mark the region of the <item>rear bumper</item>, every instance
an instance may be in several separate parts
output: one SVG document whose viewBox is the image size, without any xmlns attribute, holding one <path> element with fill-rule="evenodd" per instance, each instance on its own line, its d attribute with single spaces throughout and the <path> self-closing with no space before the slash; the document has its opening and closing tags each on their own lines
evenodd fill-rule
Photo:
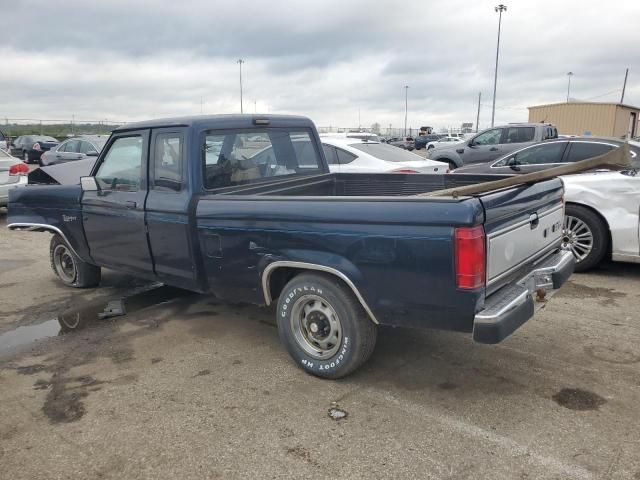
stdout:
<svg viewBox="0 0 640 480">
<path fill-rule="evenodd" d="M 545 259 L 523 278 L 515 283 L 503 288 L 486 299 L 485 308 L 475 315 L 473 329 L 473 340 L 479 343 L 492 344 L 498 343 L 512 333 L 534 315 L 535 305 L 534 296 L 540 290 L 544 290 L 547 298 L 563 285 L 573 272 L 575 261 L 571 252 L 560 250 Z"/>
</svg>

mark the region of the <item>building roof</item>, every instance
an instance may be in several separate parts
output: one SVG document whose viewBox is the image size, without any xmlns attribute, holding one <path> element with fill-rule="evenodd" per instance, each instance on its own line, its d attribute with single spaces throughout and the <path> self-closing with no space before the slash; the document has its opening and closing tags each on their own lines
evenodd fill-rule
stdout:
<svg viewBox="0 0 640 480">
<path fill-rule="evenodd" d="M 528 107 L 528 109 L 535 108 L 556 106 L 567 105 L 604 105 L 608 106 L 613 105 L 634 110 L 640 110 L 640 107 L 624 104 L 617 102 L 598 102 L 576 101 L 571 101 L 569 102 L 562 102 L 547 104 L 536 105 Z"/>
</svg>

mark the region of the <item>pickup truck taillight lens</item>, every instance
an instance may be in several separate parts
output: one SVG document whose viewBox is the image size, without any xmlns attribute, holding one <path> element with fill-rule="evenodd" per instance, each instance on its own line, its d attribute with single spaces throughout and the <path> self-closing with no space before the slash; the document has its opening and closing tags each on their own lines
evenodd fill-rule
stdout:
<svg viewBox="0 0 640 480">
<path fill-rule="evenodd" d="M 41 147 L 39 143 L 35 143 L 32 148 L 37 151 L 41 150 Z"/>
<path fill-rule="evenodd" d="M 475 289 L 485 285 L 486 271 L 485 240 L 485 234 L 482 226 L 464 227 L 455 229 L 455 245 L 456 279 L 458 288 L 465 289 Z"/>
<path fill-rule="evenodd" d="M 9 170 L 9 174 L 10 176 L 21 175 L 25 175 L 29 173 L 29 168 L 26 164 L 22 163 L 18 163 L 20 164 L 15 164 L 10 167 Z"/>
</svg>

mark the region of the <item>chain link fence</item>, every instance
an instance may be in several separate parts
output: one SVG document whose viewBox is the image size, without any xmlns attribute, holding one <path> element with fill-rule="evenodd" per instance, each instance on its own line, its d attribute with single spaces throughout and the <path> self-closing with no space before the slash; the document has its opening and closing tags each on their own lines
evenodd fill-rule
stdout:
<svg viewBox="0 0 640 480">
<path fill-rule="evenodd" d="M 50 119 L 18 118 L 11 118 L 5 117 L 0 119 L 0 130 L 4 135 L 12 140 L 21 135 L 44 135 L 53 137 L 59 140 L 78 135 L 85 135 L 110 134 L 112 130 L 126 123 L 107 119 L 100 120 Z"/>
</svg>

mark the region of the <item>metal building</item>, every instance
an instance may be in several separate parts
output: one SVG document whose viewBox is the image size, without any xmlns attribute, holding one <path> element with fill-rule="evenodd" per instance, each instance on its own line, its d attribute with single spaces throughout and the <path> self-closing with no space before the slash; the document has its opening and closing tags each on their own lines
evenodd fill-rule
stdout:
<svg viewBox="0 0 640 480">
<path fill-rule="evenodd" d="M 550 122 L 557 126 L 559 134 L 572 135 L 588 135 L 614 137 L 620 138 L 627 137 L 634 137 L 640 134 L 638 124 L 640 117 L 640 108 L 618 103 L 576 102 L 569 102 L 534 106 L 528 107 L 529 113 L 529 122 Z"/>
</svg>

